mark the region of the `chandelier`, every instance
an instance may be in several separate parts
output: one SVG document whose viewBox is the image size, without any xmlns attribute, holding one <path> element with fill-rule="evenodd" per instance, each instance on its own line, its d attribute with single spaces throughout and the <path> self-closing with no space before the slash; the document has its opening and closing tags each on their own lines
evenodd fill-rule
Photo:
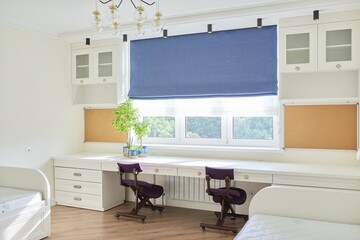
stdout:
<svg viewBox="0 0 360 240">
<path fill-rule="evenodd" d="M 91 18 L 92 24 L 97 32 L 101 32 L 103 29 L 103 18 L 98 9 L 98 2 L 103 3 L 101 4 L 106 4 L 111 3 L 105 13 L 107 20 L 111 23 L 111 27 L 113 30 L 113 35 L 117 37 L 121 35 L 121 27 L 119 21 L 119 9 L 123 1 L 123 0 L 116 4 L 114 0 L 95 0 L 95 9 L 92 13 Z M 144 3 L 148 6 L 154 6 L 155 2 L 150 3 L 143 0 L 139 0 L 137 5 L 135 5 L 134 0 L 130 0 L 134 8 L 134 19 L 136 23 L 134 32 L 135 36 L 140 37 L 145 34 L 144 23 L 147 19 L 147 13 L 143 5 Z M 164 23 L 161 18 L 163 14 L 159 10 L 159 1 L 161 0 L 156 0 L 156 11 L 154 17 L 152 21 L 152 30 L 156 33 L 160 33 L 163 29 Z"/>
</svg>

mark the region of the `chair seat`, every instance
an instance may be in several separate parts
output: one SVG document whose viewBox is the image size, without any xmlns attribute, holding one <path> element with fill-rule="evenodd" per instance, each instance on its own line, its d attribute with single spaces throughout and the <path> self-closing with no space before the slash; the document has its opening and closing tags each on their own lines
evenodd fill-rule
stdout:
<svg viewBox="0 0 360 240">
<path fill-rule="evenodd" d="M 146 196 L 150 198 L 157 198 L 161 196 L 164 192 L 164 190 L 162 186 L 148 183 L 149 182 L 140 181 L 138 180 L 137 182 L 138 184 L 141 188 L 140 194 Z M 134 180 L 130 179 L 125 179 L 124 178 L 123 183 L 129 187 L 135 185 Z"/>
<path fill-rule="evenodd" d="M 246 193 L 243 189 L 232 187 L 230 187 L 228 195 L 230 205 L 231 204 L 236 204 L 240 205 L 244 203 L 246 200 Z M 220 203 L 222 200 L 222 196 L 226 195 L 227 190 L 226 190 L 225 186 L 224 188 L 210 189 L 210 193 L 207 191 L 209 194 L 213 196 L 213 201 L 217 203 Z"/>
</svg>

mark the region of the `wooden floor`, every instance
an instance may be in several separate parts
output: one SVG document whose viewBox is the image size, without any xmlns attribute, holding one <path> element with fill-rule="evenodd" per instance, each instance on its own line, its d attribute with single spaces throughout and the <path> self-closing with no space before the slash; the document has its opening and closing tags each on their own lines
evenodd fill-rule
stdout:
<svg viewBox="0 0 360 240">
<path fill-rule="evenodd" d="M 101 212 L 74 208 L 61 206 L 56 206 L 52 207 L 52 215 L 51 219 L 52 223 L 52 235 L 49 239 L 54 240 L 59 239 L 80 240 L 99 239 L 110 240 L 114 239 L 129 240 L 137 240 L 164 239 L 168 240 L 177 239 L 185 240 L 206 239 L 216 239 L 229 240 L 234 238 L 234 233 L 208 229 L 204 231 L 199 227 L 200 222 L 211 223 L 215 223 L 216 217 L 214 212 L 187 209 L 183 208 L 167 207 L 161 215 L 158 211 L 154 212 L 150 209 L 141 209 L 141 214 L 148 216 L 144 224 L 139 220 L 124 218 L 117 220 L 112 215 L 117 211 L 128 211 L 133 207 L 133 203 L 128 202 L 105 212 Z M 235 226 L 239 229 L 243 226 L 245 220 L 241 219 L 231 220 L 229 217 L 224 225 Z"/>
</svg>

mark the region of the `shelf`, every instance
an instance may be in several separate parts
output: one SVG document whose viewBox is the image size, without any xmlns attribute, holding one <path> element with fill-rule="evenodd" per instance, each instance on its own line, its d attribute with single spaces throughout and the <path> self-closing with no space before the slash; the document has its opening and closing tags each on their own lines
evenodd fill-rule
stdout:
<svg viewBox="0 0 360 240">
<path fill-rule="evenodd" d="M 311 48 L 307 47 L 305 48 L 294 48 L 286 49 L 287 52 L 298 51 L 307 51 Z"/>
<path fill-rule="evenodd" d="M 344 44 L 340 45 L 334 45 L 326 46 L 327 49 L 336 48 L 349 48 L 350 46 L 350 49 L 352 45 L 350 44 Z"/>
</svg>

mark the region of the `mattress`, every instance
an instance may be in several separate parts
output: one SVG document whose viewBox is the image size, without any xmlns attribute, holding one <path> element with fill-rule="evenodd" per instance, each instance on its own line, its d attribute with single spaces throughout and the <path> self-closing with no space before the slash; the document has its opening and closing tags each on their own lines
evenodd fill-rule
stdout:
<svg viewBox="0 0 360 240">
<path fill-rule="evenodd" d="M 301 219 L 268 215 L 256 214 L 250 218 L 250 219 L 239 233 L 233 240 L 287 240 L 340 240 L 360 240 L 360 225 L 350 224 L 345 224 Z"/>
<path fill-rule="evenodd" d="M 12 211 L 18 209 L 38 204 L 42 202 L 42 196 L 40 192 L 26 190 L 10 188 L 2 187 L 0 187 L 0 214 L 4 214 Z"/>
</svg>

